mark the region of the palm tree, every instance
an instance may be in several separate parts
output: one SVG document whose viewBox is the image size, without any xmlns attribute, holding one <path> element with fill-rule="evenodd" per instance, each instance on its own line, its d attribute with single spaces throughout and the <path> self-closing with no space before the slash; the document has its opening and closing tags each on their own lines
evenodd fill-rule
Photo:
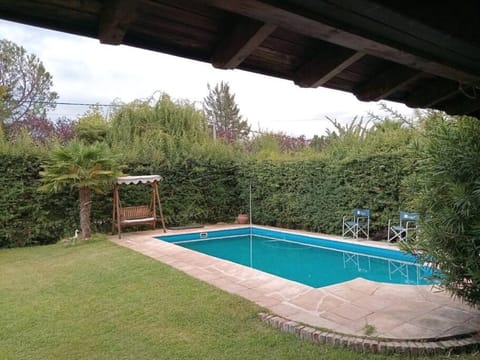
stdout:
<svg viewBox="0 0 480 360">
<path fill-rule="evenodd" d="M 64 146 L 58 146 L 51 151 L 50 157 L 43 165 L 44 170 L 40 172 L 43 185 L 38 189 L 41 191 L 51 191 L 55 192 L 67 187 L 71 189 L 78 189 L 79 193 L 80 220 L 81 234 L 84 239 L 91 237 L 90 220 L 92 191 L 101 193 L 108 189 L 112 184 L 115 178 L 121 175 L 121 166 L 117 163 L 116 159 L 110 151 L 109 147 L 104 143 L 96 143 L 87 145 L 81 142 L 74 141 Z"/>
</svg>

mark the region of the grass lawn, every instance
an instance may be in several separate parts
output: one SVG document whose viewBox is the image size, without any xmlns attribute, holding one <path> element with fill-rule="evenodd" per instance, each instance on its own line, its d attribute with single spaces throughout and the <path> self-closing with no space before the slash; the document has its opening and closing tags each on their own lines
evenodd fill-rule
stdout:
<svg viewBox="0 0 480 360">
<path fill-rule="evenodd" d="M 0 359 L 252 359 L 386 359 L 392 357 L 351 352 L 347 350 L 310 344 L 266 326 L 256 317 L 261 308 L 250 302 L 192 278 L 166 265 L 104 240 L 82 243 L 72 246 L 57 245 L 29 248 L 0 250 Z M 475 359 L 478 354 L 462 355 L 461 359 Z"/>
</svg>

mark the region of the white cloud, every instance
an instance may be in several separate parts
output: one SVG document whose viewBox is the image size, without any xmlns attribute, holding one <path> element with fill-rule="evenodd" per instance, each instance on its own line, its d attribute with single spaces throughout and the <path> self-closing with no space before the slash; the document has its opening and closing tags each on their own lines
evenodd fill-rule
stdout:
<svg viewBox="0 0 480 360">
<path fill-rule="evenodd" d="M 157 91 L 163 91 L 177 99 L 187 99 L 191 101 L 202 101 L 207 94 L 207 83 L 214 84 L 223 80 L 228 82 L 243 116 L 248 119 L 253 129 L 280 131 L 292 135 L 305 135 L 309 138 L 315 134 L 323 134 L 329 123 L 326 116 L 345 122 L 349 121 L 356 116 L 363 116 L 369 111 L 378 111 L 378 104 L 360 102 L 351 94 L 324 88 L 308 89 L 297 87 L 293 82 L 238 70 L 216 70 L 209 64 L 131 47 L 102 45 L 98 40 L 66 34 L 0 20 L 0 38 L 5 38 L 22 46 L 39 57 L 53 77 L 54 89 L 60 96 L 60 101 L 80 103 L 108 103 L 118 98 L 125 102 L 140 98 L 147 98 Z M 75 118 L 87 109 L 83 106 L 59 106 L 53 116 L 66 116 Z M 394 103 L 388 105 L 404 113 L 411 113 L 406 106 Z"/>
</svg>

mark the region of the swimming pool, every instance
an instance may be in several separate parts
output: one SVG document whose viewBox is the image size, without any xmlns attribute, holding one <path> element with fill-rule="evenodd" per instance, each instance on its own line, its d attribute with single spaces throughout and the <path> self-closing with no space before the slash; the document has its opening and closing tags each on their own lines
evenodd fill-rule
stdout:
<svg viewBox="0 0 480 360">
<path fill-rule="evenodd" d="M 414 257 L 396 250 L 340 241 L 330 240 L 317 237 L 256 227 L 245 227 L 236 229 L 209 231 L 174 235 L 163 235 L 155 238 L 172 243 L 180 246 L 260 270 L 314 287 L 321 287 L 354 279 L 360 277 L 374 281 L 399 284 L 427 285 L 428 281 L 424 278 L 430 274 L 429 268 L 416 264 Z"/>
</svg>

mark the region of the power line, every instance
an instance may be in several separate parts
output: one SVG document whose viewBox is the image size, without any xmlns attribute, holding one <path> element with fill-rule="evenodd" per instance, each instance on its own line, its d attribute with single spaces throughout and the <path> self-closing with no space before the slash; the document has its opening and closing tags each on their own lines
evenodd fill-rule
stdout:
<svg viewBox="0 0 480 360">
<path fill-rule="evenodd" d="M 51 104 L 58 105 L 77 106 L 100 106 L 111 107 L 120 106 L 123 104 L 109 104 L 89 103 L 85 103 L 65 102 L 59 102 L 39 101 L 32 101 L 32 103 L 41 104 Z"/>
<path fill-rule="evenodd" d="M 66 106 L 89 106 L 112 107 L 116 107 L 126 105 L 122 103 L 118 104 L 109 103 L 111 104 L 88 103 L 66 102 L 60 102 L 38 101 L 32 101 L 32 103 L 41 104 L 50 104 Z M 307 122 L 322 120 L 320 119 L 294 119 L 290 120 L 282 119 L 278 119 L 273 122 L 284 122 L 282 121 L 294 122 L 309 121 Z M 256 134 L 262 134 L 275 133 L 275 130 L 252 130 L 251 128 L 250 132 Z M 63 116 L 69 116 L 74 115 L 74 113 L 68 114 L 63 113 Z M 201 101 L 192 101 L 193 104 L 197 103 L 201 103 Z M 281 130 L 282 136 L 287 134 L 283 134 Z M 56 114 L 61 116 L 61 114 Z M 286 135 L 289 136 L 291 135 Z"/>
</svg>

